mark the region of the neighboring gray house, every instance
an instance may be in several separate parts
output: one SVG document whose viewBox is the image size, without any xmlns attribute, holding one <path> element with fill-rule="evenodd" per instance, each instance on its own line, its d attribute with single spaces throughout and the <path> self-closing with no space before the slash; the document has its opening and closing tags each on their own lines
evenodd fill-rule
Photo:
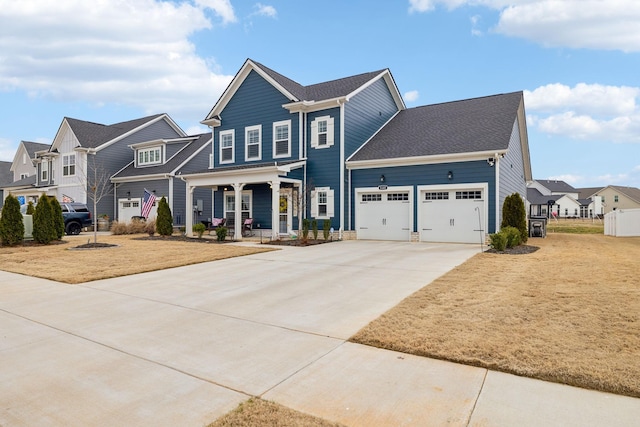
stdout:
<svg viewBox="0 0 640 427">
<path fill-rule="evenodd" d="M 36 153 L 45 150 L 49 149 L 49 144 L 38 143 L 29 141 L 21 141 L 17 149 L 10 167 L 12 178 L 10 182 L 1 184 L 3 195 L 3 199 L 10 193 L 19 198 L 22 203 L 26 203 L 29 201 L 37 201 L 39 194 L 35 188 L 37 168 L 35 163 Z"/>
<path fill-rule="evenodd" d="M 180 176 L 195 171 L 205 169 L 209 166 L 209 155 L 211 151 L 211 133 L 168 139 L 159 139 L 130 144 L 129 159 L 134 158 L 124 168 L 113 175 L 110 181 L 115 184 L 114 197 L 117 203 L 117 220 L 126 222 L 135 216 L 140 216 L 144 190 L 154 193 L 158 199 L 165 195 L 174 218 L 174 225 L 184 225 L 188 214 L 192 215 L 193 223 L 212 220 L 212 192 L 207 189 L 196 189 L 193 195 L 194 204 L 193 209 L 185 210 L 186 196 L 186 185 Z M 155 217 L 157 207 L 153 206 L 149 218 Z"/>
<path fill-rule="evenodd" d="M 35 182 L 31 187 L 17 191 L 17 194 L 35 194 L 36 197 L 42 193 L 55 197 L 60 201 L 73 201 L 87 204 L 95 217 L 99 215 L 107 215 L 111 218 L 115 217 L 115 206 L 113 190 L 102 198 L 97 208 L 98 212 L 93 212 L 93 205 L 88 192 L 88 184 L 94 175 L 94 171 L 107 176 L 107 185 L 109 177 L 127 165 L 131 160 L 131 144 L 161 138 L 173 138 L 186 136 L 167 114 L 157 114 L 148 117 L 107 125 L 84 121 L 71 118 L 64 118 L 51 144 L 35 153 L 34 162 L 36 166 Z"/>
<path fill-rule="evenodd" d="M 4 192 L 3 187 L 13 182 L 13 174 L 11 168 L 12 162 L 0 161 L 0 209 L 3 205 L 5 196 Z"/>
</svg>

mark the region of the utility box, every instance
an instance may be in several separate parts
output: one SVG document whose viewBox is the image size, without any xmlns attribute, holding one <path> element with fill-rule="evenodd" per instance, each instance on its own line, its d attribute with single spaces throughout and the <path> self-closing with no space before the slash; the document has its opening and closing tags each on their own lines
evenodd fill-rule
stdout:
<svg viewBox="0 0 640 427">
<path fill-rule="evenodd" d="M 543 238 L 546 237 L 546 233 L 547 219 L 546 217 L 530 217 L 528 223 L 529 237 L 539 237 Z"/>
</svg>

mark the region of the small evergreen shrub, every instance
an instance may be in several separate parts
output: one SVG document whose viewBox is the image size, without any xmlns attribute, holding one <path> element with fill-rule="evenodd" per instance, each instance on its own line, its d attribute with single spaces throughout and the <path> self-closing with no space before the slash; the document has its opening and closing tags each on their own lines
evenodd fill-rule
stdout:
<svg viewBox="0 0 640 427">
<path fill-rule="evenodd" d="M 55 197 L 51 197 L 50 199 L 52 211 L 53 219 L 53 223 L 54 229 L 56 233 L 57 240 L 61 240 L 65 233 L 65 228 L 64 219 L 61 206 L 57 199 Z"/>
<path fill-rule="evenodd" d="M 217 241 L 224 241 L 226 238 L 228 231 L 229 230 L 225 227 L 218 227 L 216 230 Z"/>
<path fill-rule="evenodd" d="M 521 236 L 520 231 L 516 228 L 511 226 L 503 228 L 500 232 L 500 234 L 504 234 L 506 241 L 506 247 L 511 248 L 515 247 L 521 244 Z"/>
<path fill-rule="evenodd" d="M 157 233 L 163 236 L 169 236 L 173 234 L 173 220 L 170 208 L 164 196 L 160 199 L 157 210 L 156 225 L 156 229 Z"/>
<path fill-rule="evenodd" d="M 324 220 L 323 223 L 323 236 L 325 241 L 329 239 L 331 224 L 330 220 Z"/>
<path fill-rule="evenodd" d="M 522 197 L 516 192 L 505 198 L 502 210 L 502 216 L 501 229 L 509 226 L 514 227 L 520 231 L 521 239 L 521 243 L 526 243 L 528 238 L 526 219 L 526 209 Z"/>
<path fill-rule="evenodd" d="M 32 201 L 29 201 L 27 206 L 26 213 L 28 215 L 32 215 L 34 214 L 35 208 Z"/>
<path fill-rule="evenodd" d="M 194 224 L 192 228 L 193 232 L 197 234 L 198 238 L 201 238 L 205 231 L 206 231 L 206 227 L 205 225 L 201 223 L 196 223 L 198 224 Z"/>
<path fill-rule="evenodd" d="M 304 218 L 302 222 L 302 240 L 306 242 L 308 239 L 308 238 L 310 223 L 309 219 L 305 218 Z"/>
<path fill-rule="evenodd" d="M 9 194 L 5 200 L 0 216 L 0 242 L 2 245 L 11 246 L 17 245 L 23 241 L 25 231 L 24 226 L 23 217 L 20 211 L 20 204 L 17 198 L 10 194 Z"/>
<path fill-rule="evenodd" d="M 505 234 L 501 233 L 495 233 L 489 235 L 490 242 L 490 246 L 495 250 L 501 252 L 503 252 L 506 248 L 507 240 Z"/>
<path fill-rule="evenodd" d="M 33 217 L 33 237 L 34 241 L 44 244 L 48 244 L 52 241 L 57 239 L 57 232 L 55 226 L 54 212 L 49 197 L 43 194 L 40 198 L 35 209 Z"/>
<path fill-rule="evenodd" d="M 312 232 L 314 240 L 317 240 L 318 234 L 318 223 L 316 219 L 311 220 Z"/>
</svg>

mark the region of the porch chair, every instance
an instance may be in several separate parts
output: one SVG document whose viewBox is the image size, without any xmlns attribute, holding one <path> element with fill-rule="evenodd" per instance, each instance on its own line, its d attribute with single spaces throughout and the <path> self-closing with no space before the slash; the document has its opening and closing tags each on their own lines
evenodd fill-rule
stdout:
<svg viewBox="0 0 640 427">
<path fill-rule="evenodd" d="M 254 236 L 254 233 L 252 227 L 253 222 L 253 218 L 248 218 L 244 220 L 242 228 L 242 235 L 243 237 Z"/>
</svg>

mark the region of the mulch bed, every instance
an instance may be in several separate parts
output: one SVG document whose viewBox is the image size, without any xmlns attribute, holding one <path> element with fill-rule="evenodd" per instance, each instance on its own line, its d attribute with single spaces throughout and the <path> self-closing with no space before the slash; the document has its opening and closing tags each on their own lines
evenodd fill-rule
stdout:
<svg viewBox="0 0 640 427">
<path fill-rule="evenodd" d="M 198 243 L 211 244 L 220 244 L 233 242 L 233 240 L 218 241 L 217 239 L 205 238 L 189 237 L 182 235 L 176 235 L 166 236 L 154 235 L 152 236 L 136 237 L 132 240 L 140 240 L 163 241 L 177 241 Z"/>
<path fill-rule="evenodd" d="M 519 245 L 512 248 L 505 249 L 505 251 L 498 251 L 492 248 L 488 249 L 486 253 L 502 254 L 513 255 L 520 255 L 533 253 L 540 248 L 536 246 L 524 245 Z"/>
<path fill-rule="evenodd" d="M 283 240 L 278 240 L 266 241 L 262 243 L 264 244 L 284 246 L 293 246 L 302 247 L 315 245 L 334 242 L 334 240 L 307 239 L 306 242 L 302 240 L 296 239 L 287 239 Z"/>
</svg>

